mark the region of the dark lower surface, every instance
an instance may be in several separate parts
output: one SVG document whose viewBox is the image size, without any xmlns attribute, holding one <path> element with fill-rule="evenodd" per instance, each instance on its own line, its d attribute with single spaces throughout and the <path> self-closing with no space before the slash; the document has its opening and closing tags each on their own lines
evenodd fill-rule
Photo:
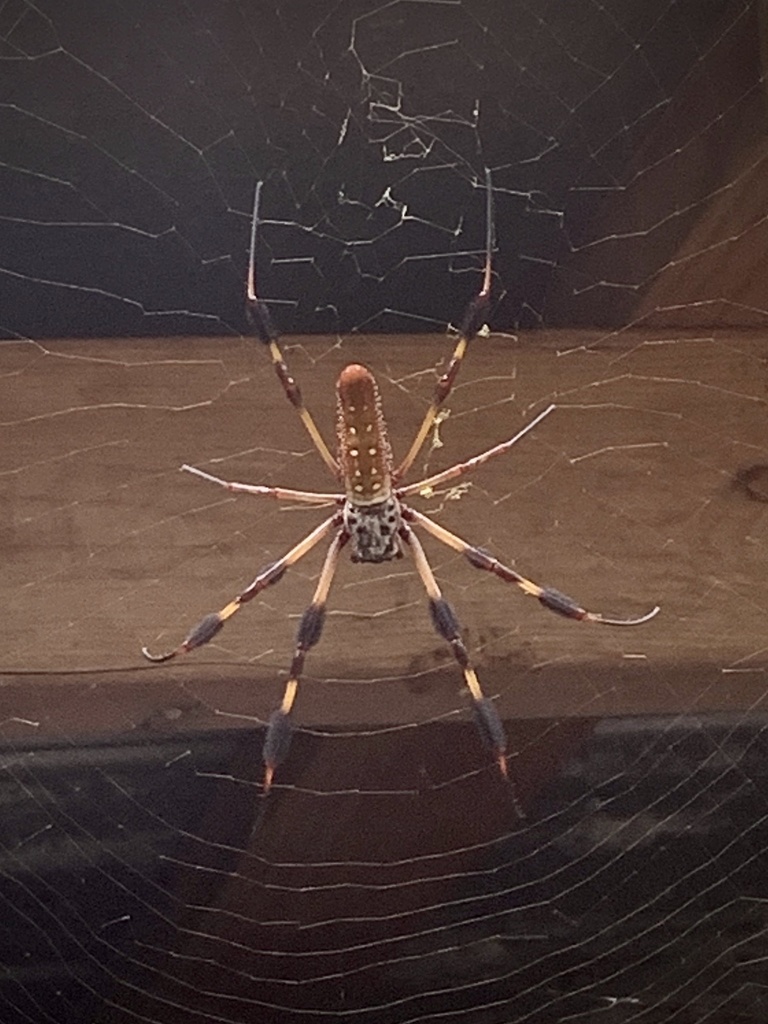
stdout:
<svg viewBox="0 0 768 1024">
<path fill-rule="evenodd" d="M 4 809 L 1 1018 L 7 1024 L 50 1021 L 312 1021 L 350 1019 L 376 1022 L 451 1021 L 761 1022 L 768 1013 L 766 974 L 768 911 L 768 741 L 764 717 L 700 716 L 529 722 L 512 736 L 514 777 L 525 819 L 491 772 L 460 777 L 444 759 L 476 745 L 470 725 L 432 726 L 413 736 L 375 734 L 367 738 L 298 736 L 295 752 L 297 786 L 263 800 L 253 780 L 258 774 L 257 738 L 251 731 L 176 737 L 171 741 L 5 749 L 1 792 Z M 363 791 L 312 788 L 342 745 L 351 767 L 347 782 L 365 776 Z M 433 771 L 451 776 L 444 787 L 427 783 Z M 407 789 L 418 767 L 423 788 Z"/>
</svg>

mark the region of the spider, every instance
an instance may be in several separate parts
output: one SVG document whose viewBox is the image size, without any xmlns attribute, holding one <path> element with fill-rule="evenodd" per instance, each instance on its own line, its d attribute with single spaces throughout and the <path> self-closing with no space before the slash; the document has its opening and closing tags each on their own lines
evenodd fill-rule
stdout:
<svg viewBox="0 0 768 1024">
<path fill-rule="evenodd" d="M 325 538 L 330 542 L 312 599 L 301 619 L 288 679 L 280 706 L 270 716 L 263 747 L 264 793 L 270 790 L 276 769 L 288 755 L 292 733 L 291 715 L 308 651 L 320 641 L 326 612 L 326 601 L 342 550 L 348 545 L 353 563 L 381 563 L 410 554 L 427 594 L 433 628 L 450 646 L 471 697 L 475 721 L 483 742 L 492 752 L 502 776 L 507 777 L 507 737 L 494 702 L 484 695 L 461 634 L 461 627 L 451 604 L 444 598 L 414 527 L 465 556 L 471 565 L 516 586 L 551 611 L 571 619 L 613 626 L 634 626 L 648 621 L 659 612 L 658 606 L 638 618 L 615 618 L 592 612 L 556 589 L 529 580 L 482 548 L 473 545 L 407 504 L 406 498 L 464 475 L 506 452 L 556 408 L 550 404 L 514 436 L 464 461 L 416 482 L 402 485 L 454 384 L 468 346 L 484 324 L 490 303 L 493 241 L 491 178 L 486 170 L 486 242 L 484 272 L 480 291 L 468 304 L 460 326 L 458 340 L 445 372 L 438 378 L 430 405 L 404 459 L 395 467 L 376 380 L 368 367 L 355 363 L 345 366 L 337 380 L 337 456 L 333 455 L 304 404 L 299 386 L 289 371 L 280 346 L 280 338 L 265 302 L 257 295 L 255 279 L 256 238 L 262 181 L 257 184 L 254 199 L 246 289 L 246 316 L 256 336 L 268 348 L 278 379 L 326 466 L 343 486 L 345 493 L 321 493 L 228 481 L 186 464 L 181 469 L 230 491 L 314 505 L 334 504 L 336 510 L 280 558 L 263 568 L 249 585 L 219 611 L 205 616 L 175 649 L 156 655 L 143 646 L 142 653 L 151 662 L 165 662 L 210 642 L 234 614 L 266 588 L 278 582 L 288 570 Z"/>
</svg>

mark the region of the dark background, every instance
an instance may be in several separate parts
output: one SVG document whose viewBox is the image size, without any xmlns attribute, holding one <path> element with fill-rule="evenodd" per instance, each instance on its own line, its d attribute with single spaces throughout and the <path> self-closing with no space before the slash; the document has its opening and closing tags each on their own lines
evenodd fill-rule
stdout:
<svg viewBox="0 0 768 1024">
<path fill-rule="evenodd" d="M 0 326 L 6 337 L 228 334 L 242 330 L 242 286 L 254 181 L 265 181 L 258 275 L 285 331 L 435 331 L 457 316 L 455 293 L 483 244 L 483 167 L 493 170 L 497 240 L 494 327 L 580 324 L 618 327 L 633 320 L 678 323 L 694 316 L 699 323 L 756 322 L 745 308 L 743 276 L 712 282 L 706 242 L 690 241 L 726 193 L 731 218 L 714 239 L 741 267 L 760 258 L 760 195 L 749 173 L 764 140 L 765 98 L 761 57 L 762 4 L 739 1 L 535 4 L 490 0 L 455 3 L 379 3 L 84 2 L 25 4 L 17 0 L 0 14 L 0 111 L 3 304 Z M 675 279 L 663 289 L 686 242 L 699 255 L 686 266 L 685 295 Z M 763 285 L 751 279 L 751 306 L 761 306 Z"/>
</svg>

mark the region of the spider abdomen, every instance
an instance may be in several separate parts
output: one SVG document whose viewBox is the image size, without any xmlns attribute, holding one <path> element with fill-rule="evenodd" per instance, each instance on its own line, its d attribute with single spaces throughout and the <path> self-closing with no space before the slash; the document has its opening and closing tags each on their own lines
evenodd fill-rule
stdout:
<svg viewBox="0 0 768 1024">
<path fill-rule="evenodd" d="M 356 506 L 377 505 L 388 499 L 392 491 L 391 475 L 392 469 L 391 449 L 383 417 L 377 384 L 370 370 L 359 364 L 350 364 L 340 374 L 337 384 L 338 407 L 337 412 L 337 429 L 340 467 L 347 499 Z"/>
</svg>

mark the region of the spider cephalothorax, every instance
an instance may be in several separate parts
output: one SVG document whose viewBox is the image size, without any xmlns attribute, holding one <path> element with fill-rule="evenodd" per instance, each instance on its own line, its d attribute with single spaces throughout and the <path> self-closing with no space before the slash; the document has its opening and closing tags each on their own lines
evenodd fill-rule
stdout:
<svg viewBox="0 0 768 1024">
<path fill-rule="evenodd" d="M 507 772 L 505 731 L 493 701 L 484 696 L 466 648 L 455 612 L 443 596 L 413 526 L 465 556 L 470 564 L 538 599 L 545 608 L 567 618 L 613 626 L 633 626 L 647 621 L 659 611 L 658 607 L 636 618 L 614 618 L 591 612 L 556 589 L 537 584 L 406 504 L 405 499 L 463 475 L 507 451 L 554 410 L 554 404 L 544 409 L 512 437 L 471 458 L 414 483 L 402 485 L 453 386 L 468 345 L 484 324 L 490 297 L 493 230 L 490 174 L 486 172 L 486 246 L 482 286 L 465 311 L 451 360 L 435 386 L 433 397 L 408 452 L 396 468 L 394 464 L 376 383 L 371 371 L 357 363 L 343 368 L 337 383 L 337 427 L 338 457 L 334 457 L 304 403 L 300 389 L 288 369 L 266 304 L 258 297 L 255 287 L 256 230 L 261 183 L 256 186 L 246 296 L 246 314 L 258 338 L 267 346 L 280 383 L 328 468 L 344 487 L 344 494 L 311 492 L 228 481 L 186 464 L 183 469 L 236 493 L 244 493 L 321 506 L 335 503 L 335 511 L 279 559 L 264 568 L 255 579 L 219 612 L 206 615 L 176 648 L 157 656 L 142 648 L 149 661 L 163 662 L 212 641 L 230 617 L 265 588 L 278 582 L 287 570 L 325 538 L 331 538 L 312 600 L 302 617 L 281 706 L 271 715 L 264 743 L 265 791 L 270 788 L 275 770 L 288 754 L 292 728 L 290 718 L 307 652 L 319 641 L 325 618 L 326 601 L 342 549 L 349 543 L 352 561 L 379 563 L 410 553 L 426 592 L 431 619 L 436 632 L 449 644 L 464 677 L 482 740 L 489 746 L 504 777 Z"/>
<path fill-rule="evenodd" d="M 346 499 L 343 508 L 343 520 L 344 526 L 349 534 L 351 547 L 350 557 L 353 562 L 363 562 L 378 563 L 402 557 L 402 551 L 399 534 L 401 527 L 400 505 L 395 497 L 391 496 L 383 502 L 369 505 L 361 505 Z"/>
</svg>

